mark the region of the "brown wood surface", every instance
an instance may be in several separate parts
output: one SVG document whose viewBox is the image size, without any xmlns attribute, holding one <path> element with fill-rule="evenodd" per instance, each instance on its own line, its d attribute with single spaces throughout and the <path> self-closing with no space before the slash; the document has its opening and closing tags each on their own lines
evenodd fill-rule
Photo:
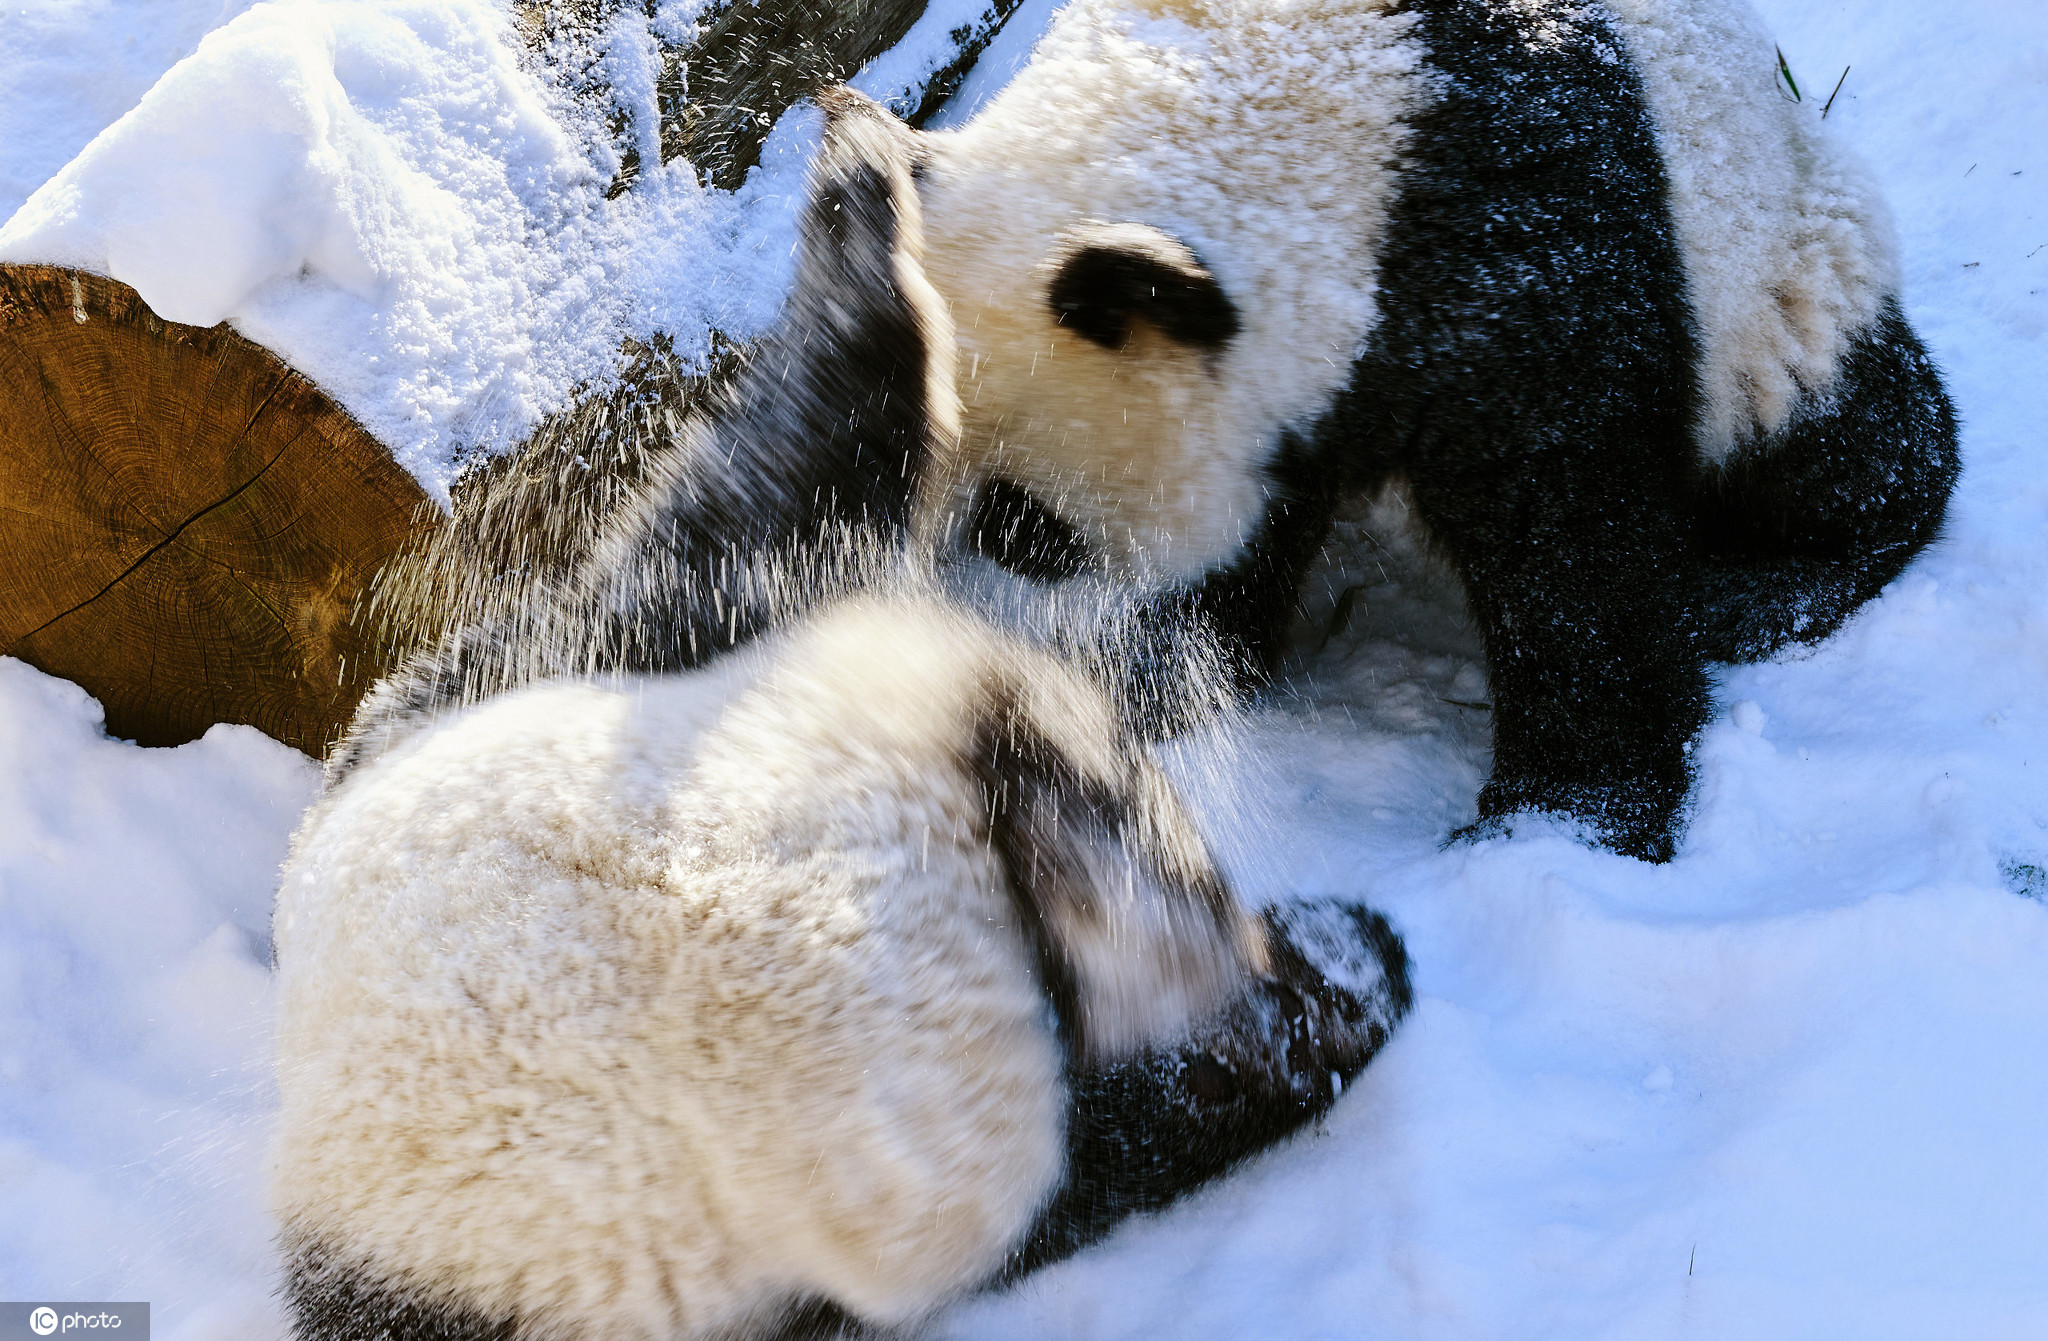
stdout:
<svg viewBox="0 0 2048 1341">
<path fill-rule="evenodd" d="M 215 722 L 246 722 L 308 753 L 321 754 L 378 670 L 350 618 L 365 582 L 407 538 L 426 496 L 380 444 L 308 380 L 224 325 L 206 329 L 160 321 L 130 288 L 105 278 L 49 267 L 0 267 L 0 651 L 80 684 L 104 703 L 110 733 L 152 746 L 193 740 Z"/>
</svg>

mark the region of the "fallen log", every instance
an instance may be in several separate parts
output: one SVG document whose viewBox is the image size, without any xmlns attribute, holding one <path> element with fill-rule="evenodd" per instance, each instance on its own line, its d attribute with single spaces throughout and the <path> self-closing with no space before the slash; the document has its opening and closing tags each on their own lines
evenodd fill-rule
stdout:
<svg viewBox="0 0 2048 1341">
<path fill-rule="evenodd" d="M 322 754 L 376 671 L 350 618 L 367 580 L 408 538 L 427 496 L 383 447 L 311 382 L 224 324 L 202 329 L 160 320 L 129 287 L 102 277 L 52 267 L 0 266 L 0 652 L 82 685 L 103 703 L 110 733 L 151 746 L 193 740 L 215 722 L 244 722 L 311 754 Z"/>
</svg>

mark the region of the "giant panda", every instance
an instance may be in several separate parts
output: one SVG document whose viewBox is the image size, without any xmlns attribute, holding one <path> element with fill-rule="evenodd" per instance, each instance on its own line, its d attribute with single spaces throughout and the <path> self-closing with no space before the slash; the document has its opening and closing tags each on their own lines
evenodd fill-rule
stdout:
<svg viewBox="0 0 2048 1341">
<path fill-rule="evenodd" d="M 1386 1036 L 1407 1001 L 1397 942 L 1367 910 L 1317 904 L 1258 919 L 1241 911 L 1165 781 L 1119 726 L 1111 699 L 1081 673 L 943 602 L 903 595 L 856 597 L 689 675 L 550 680 L 495 697 L 399 741 L 326 796 L 296 839 L 277 903 L 280 1113 L 271 1171 L 299 1337 L 717 1338 L 802 1335 L 828 1324 L 910 1329 L 954 1297 L 1074 1248 L 1133 1210 L 1156 1206 L 1325 1109 Z"/>
<path fill-rule="evenodd" d="M 918 274 L 914 144 L 871 103 L 838 96 L 804 220 L 798 282 L 783 328 L 724 407 L 695 427 L 558 588 L 480 612 L 377 688 L 329 762 L 328 786 L 295 835 L 276 904 L 278 1117 L 268 1171 L 295 1334 L 304 1341 L 380 1338 L 778 1338 L 905 1335 L 962 1292 L 1003 1283 L 1212 1178 L 1325 1111 L 1409 1008 L 1406 955 L 1383 917 L 1334 900 L 1251 913 L 1240 906 L 1097 661 L 979 609 L 909 545 L 918 460 L 952 432 L 945 312 Z M 828 476 L 833 454 L 883 471 Z"/>
<path fill-rule="evenodd" d="M 1709 662 L 1753 659 L 1828 635 L 1937 536 L 1958 468 L 1955 417 L 1934 366 L 1902 315 L 1893 230 L 1866 172 L 1777 81 L 1773 44 L 1741 0 L 1071 0 L 1012 83 L 957 128 L 928 137 L 923 185 L 929 273 L 957 322 L 964 436 L 941 503 L 961 546 L 1047 582 L 1105 569 L 1152 585 L 1165 613 L 1199 612 L 1238 649 L 1250 679 L 1273 668 L 1301 585 L 1340 500 L 1397 489 L 1462 587 L 1487 654 L 1495 752 L 1474 832 L 1493 831 L 1518 811 L 1565 814 L 1618 851 L 1660 861 L 1673 855 L 1691 779 L 1690 745 L 1709 715 Z"/>
</svg>

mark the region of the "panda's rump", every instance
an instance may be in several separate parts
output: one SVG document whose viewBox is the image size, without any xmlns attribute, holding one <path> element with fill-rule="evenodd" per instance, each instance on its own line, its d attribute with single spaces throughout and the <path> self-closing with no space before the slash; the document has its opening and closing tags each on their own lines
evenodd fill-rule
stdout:
<svg viewBox="0 0 2048 1341">
<path fill-rule="evenodd" d="M 595 1334 L 660 1336 L 731 1324 L 796 1297 L 827 1296 L 874 1319 L 902 1318 L 987 1276 L 1055 1183 L 1063 1149 L 1061 1052 L 987 852 L 943 838 L 909 870 L 887 843 L 769 859 L 707 850 L 687 821 L 696 763 L 751 674 L 743 655 L 731 675 L 521 690 L 372 763 L 302 833 L 280 898 L 282 1114 L 273 1181 L 288 1234 L 392 1289 L 461 1280 L 454 1306 L 484 1316 L 576 1320 Z M 906 925 L 876 913 L 882 902 L 956 912 Z"/>
<path fill-rule="evenodd" d="M 671 1074 L 717 1079 L 696 1095 L 707 1130 L 701 1153 L 716 1167 L 726 1235 L 798 1293 L 823 1295 L 869 1319 L 898 1321 L 985 1278 L 1058 1181 L 1064 1128 L 1062 1054 L 1026 951 L 984 852 L 935 843 L 916 864 L 865 862 L 858 853 L 714 874 L 716 908 L 671 960 L 678 982 L 661 1000 L 681 1016 L 658 1033 L 699 1053 L 672 1059 Z M 959 917 L 895 920 L 877 903 L 935 904 L 950 898 Z"/>
<path fill-rule="evenodd" d="M 1667 174 L 1672 224 L 1686 261 L 1687 295 L 1700 335 L 1698 442 L 1703 459 L 1718 463 L 1746 441 L 1779 433 L 1806 395 L 1830 388 L 1853 341 L 1872 327 L 1898 283 L 1896 245 L 1887 211 L 1867 171 L 1820 127 L 1819 107 L 1780 91 L 1775 48 L 1744 0 L 1607 0 L 1615 31 L 1635 65 Z"/>
</svg>

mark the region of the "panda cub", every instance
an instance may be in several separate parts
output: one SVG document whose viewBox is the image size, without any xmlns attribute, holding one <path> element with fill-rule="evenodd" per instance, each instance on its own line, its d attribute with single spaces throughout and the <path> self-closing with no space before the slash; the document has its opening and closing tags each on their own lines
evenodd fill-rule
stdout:
<svg viewBox="0 0 2048 1341">
<path fill-rule="evenodd" d="M 1338 500 L 1398 488 L 1460 583 L 1485 645 L 1493 711 L 1494 768 L 1478 799 L 1483 823 L 1528 810 L 1575 816 L 1617 850 L 1661 861 L 1673 853 L 1692 776 L 1690 744 L 1710 715 L 1709 661 L 1748 660 L 1827 636 L 1937 536 L 1958 470 L 1955 420 L 1937 372 L 1901 312 L 1896 243 L 1869 176 L 1777 82 L 1773 44 L 1741 0 L 1072 0 L 1013 82 L 959 129 L 931 136 L 923 185 L 930 274 L 958 323 L 964 426 L 949 499 L 962 545 L 1048 581 L 1106 568 L 1152 584 L 1165 617 L 1197 612 L 1233 643 L 1251 672 L 1271 671 Z"/>
<path fill-rule="evenodd" d="M 804 222 L 798 283 L 782 331 L 537 615 L 499 609 L 415 660 L 366 701 L 291 849 L 277 902 L 279 1118 L 270 1167 L 296 1335 L 302 1338 L 787 1338 L 907 1334 L 961 1293 L 1008 1280 L 1211 1178 L 1325 1111 L 1409 1007 L 1405 954 L 1383 919 L 1363 907 L 1323 902 L 1247 914 L 1094 666 L 979 616 L 902 557 L 920 458 L 951 431 L 945 315 L 919 277 L 912 141 L 871 103 L 837 94 Z M 837 452 L 850 473 L 803 477 Z"/>
<path fill-rule="evenodd" d="M 1108 698 L 1071 668 L 929 598 L 858 597 L 690 675 L 548 682 L 507 693 L 412 736 L 330 793 L 297 838 L 278 901 L 280 1121 L 272 1171 L 300 1336 L 795 1336 L 826 1321 L 908 1328 L 957 1295 L 1077 1246 L 1132 1210 L 1154 1206 L 1324 1109 L 1380 1043 L 1405 1004 L 1398 954 L 1382 922 L 1361 910 L 1316 906 L 1260 921 L 1241 912 L 1167 784 L 1120 728 Z"/>
</svg>

